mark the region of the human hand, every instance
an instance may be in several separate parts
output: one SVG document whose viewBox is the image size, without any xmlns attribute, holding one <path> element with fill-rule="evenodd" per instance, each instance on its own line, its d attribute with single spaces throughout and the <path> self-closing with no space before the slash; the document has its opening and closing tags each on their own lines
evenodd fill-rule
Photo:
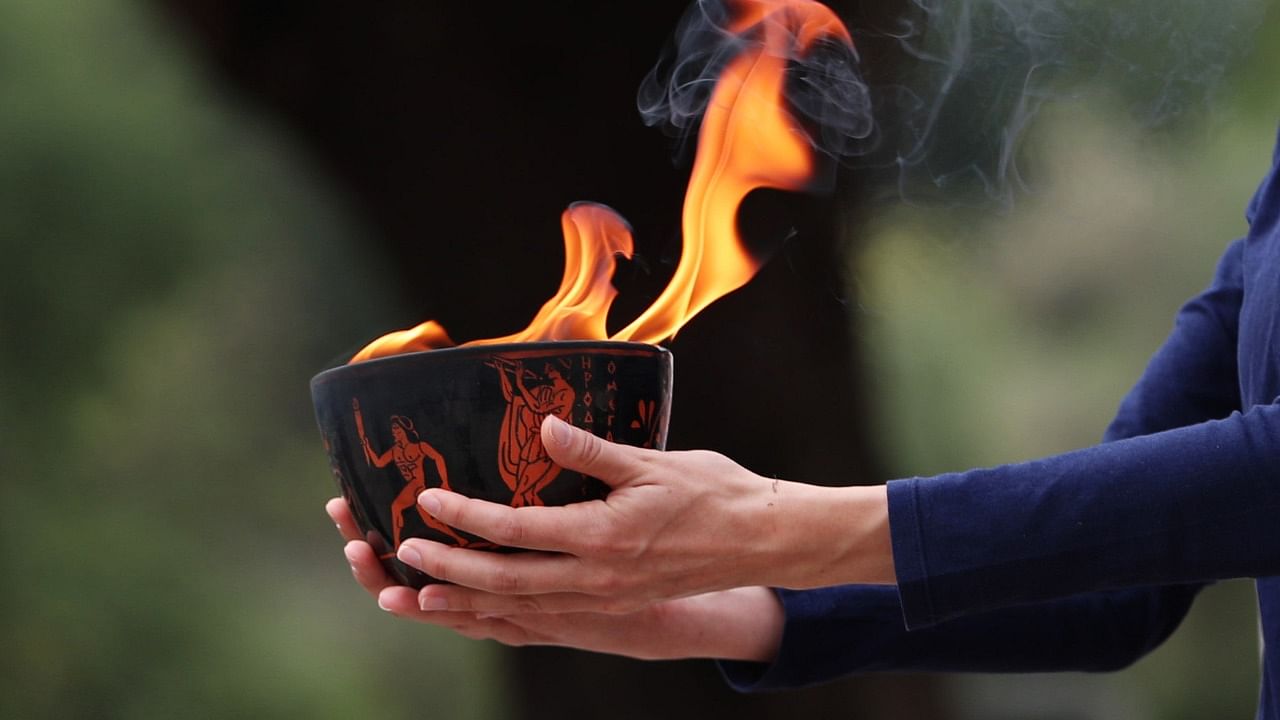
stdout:
<svg viewBox="0 0 1280 720">
<path fill-rule="evenodd" d="M 781 604 L 767 588 L 743 588 L 651 605 L 633 613 L 618 615 L 591 613 L 522 613 L 498 616 L 460 610 L 421 610 L 421 594 L 408 587 L 395 585 L 383 569 L 370 545 L 363 541 L 345 500 L 334 498 L 325 507 L 347 543 L 344 551 L 354 577 L 385 611 L 404 618 L 450 629 L 472 639 L 492 639 L 508 645 L 556 645 L 645 659 L 717 658 L 766 662 L 775 657 L 784 621 Z"/>
<path fill-rule="evenodd" d="M 719 454 L 704 451 L 662 452 L 612 444 L 549 416 L 541 427 L 543 445 L 557 464 L 601 479 L 613 489 L 607 499 L 556 507 L 507 507 L 432 488 L 419 496 L 421 506 L 442 522 L 499 544 L 541 551 L 512 554 L 478 552 L 421 539 L 407 539 L 398 550 L 399 560 L 449 584 L 428 586 L 420 598 L 424 607 L 449 607 L 483 613 L 633 612 L 657 602 L 731 588 L 755 586 L 813 587 L 850 582 L 893 582 L 893 574 L 884 488 L 824 488 L 759 477 Z"/>
</svg>

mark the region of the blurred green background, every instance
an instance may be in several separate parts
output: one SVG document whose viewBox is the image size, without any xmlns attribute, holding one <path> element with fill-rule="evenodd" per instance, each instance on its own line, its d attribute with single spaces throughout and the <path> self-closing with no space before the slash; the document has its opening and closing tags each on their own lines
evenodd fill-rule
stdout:
<svg viewBox="0 0 1280 720">
<path fill-rule="evenodd" d="M 504 717 L 503 667 L 494 648 L 387 618 L 353 585 L 321 503 L 333 493 L 305 387 L 307 379 L 398 311 L 377 280 L 386 260 L 364 251 L 368 229 L 285 131 L 223 94 L 168 24 L 139 2 L 0 1 L 0 495 L 4 590 L 0 598 L 0 718 L 113 717 Z M 1050 104 L 1030 128 L 1025 156 L 1036 189 L 1010 208 L 889 202 L 861 211 L 847 277 L 859 307 L 858 340 L 871 365 L 879 440 L 891 475 L 916 475 L 1022 459 L 1093 443 L 1168 328 L 1179 304 L 1207 283 L 1219 252 L 1244 230 L 1243 207 L 1268 165 L 1280 107 L 1273 70 L 1280 66 L 1280 18 L 1272 2 L 1254 51 L 1230 69 L 1210 112 L 1152 133 L 1104 86 L 1079 102 Z M 1251 584 L 1233 581 L 1208 590 L 1170 643 L 1129 670 L 1108 676 L 952 677 L 942 681 L 956 718 L 1151 718 L 1249 717 L 1256 697 L 1258 648 Z"/>
</svg>

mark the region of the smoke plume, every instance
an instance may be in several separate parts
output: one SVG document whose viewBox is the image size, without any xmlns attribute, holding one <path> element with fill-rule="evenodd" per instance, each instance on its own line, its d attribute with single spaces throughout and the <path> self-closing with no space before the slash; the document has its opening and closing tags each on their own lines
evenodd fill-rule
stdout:
<svg viewBox="0 0 1280 720">
<path fill-rule="evenodd" d="M 980 197 L 1006 203 L 1030 184 L 1019 168 L 1023 137 L 1047 104 L 1078 100 L 1104 88 L 1110 102 L 1147 130 L 1175 129 L 1189 119 L 1212 116 L 1214 98 L 1235 62 L 1247 51 L 1269 0 L 899 0 L 902 8 L 891 21 L 874 28 L 850 22 L 856 45 L 873 43 L 894 50 L 882 58 L 891 68 L 860 67 L 856 50 L 832 42 L 793 57 L 787 97 L 818 151 L 879 176 L 903 196 L 941 195 L 949 199 Z M 679 137 L 691 137 L 706 106 L 717 72 L 747 44 L 759 41 L 754 34 L 736 35 L 726 29 L 735 7 L 733 0 L 696 0 L 681 22 L 669 48 L 641 85 L 637 102 L 645 121 Z M 850 19 L 859 6 L 852 0 L 832 0 L 833 9 Z"/>
<path fill-rule="evenodd" d="M 763 48 L 763 28 L 757 27 L 740 34 L 730 30 L 735 3 L 718 0 L 695 0 L 678 25 L 673 40 L 638 89 L 638 108 L 646 123 L 681 138 L 691 137 L 704 112 L 717 78 L 725 65 L 748 47 Z M 787 95 L 791 110 L 803 123 L 816 150 L 829 156 L 842 157 L 861 153 L 875 126 L 869 87 L 861 77 L 855 49 L 835 39 L 823 39 L 803 51 L 795 43 L 786 59 L 790 62 Z M 776 17 L 763 22 L 780 22 Z"/>
</svg>

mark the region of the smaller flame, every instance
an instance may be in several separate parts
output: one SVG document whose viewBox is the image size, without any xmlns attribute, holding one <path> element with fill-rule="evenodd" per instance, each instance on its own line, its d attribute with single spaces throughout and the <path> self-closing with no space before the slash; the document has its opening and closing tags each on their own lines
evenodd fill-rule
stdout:
<svg viewBox="0 0 1280 720">
<path fill-rule="evenodd" d="M 443 326 L 432 320 L 408 329 L 390 332 L 374 340 L 357 353 L 349 362 L 353 363 L 389 355 L 450 347 L 455 345 Z"/>
<path fill-rule="evenodd" d="M 664 341 L 710 303 L 747 283 L 763 264 L 747 250 L 737 229 L 737 215 L 743 201 L 755 189 L 801 190 L 809 184 L 816 168 L 812 140 L 789 111 L 785 95 L 787 65 L 825 40 L 852 46 L 851 36 L 832 10 L 814 0 L 728 0 L 735 16 L 724 31 L 750 40 L 725 67 L 715 85 L 701 125 L 697 154 L 686 195 L 682 218 L 683 251 L 670 284 L 651 306 L 610 339 L 651 343 Z M 524 331 L 504 337 L 473 341 L 467 345 L 578 339 L 607 339 L 606 318 L 617 292 L 611 282 L 618 254 L 631 258 L 633 248 L 632 231 L 624 219 L 604 205 L 577 202 L 562 214 L 566 262 L 561 286 Z M 394 332 L 375 340 L 352 359 L 351 363 L 390 354 L 453 346 L 440 324 L 427 322 L 409 330 Z"/>
<path fill-rule="evenodd" d="M 566 258 L 563 277 L 559 289 L 523 331 L 503 337 L 472 341 L 463 345 L 479 345 L 573 338 L 606 338 L 607 334 L 605 327 L 608 311 L 617 293 L 611 282 L 618 254 L 630 259 L 633 252 L 632 228 L 615 211 L 601 204 L 581 202 L 571 205 L 561 216 Z M 389 355 L 451 347 L 456 345 L 437 321 L 428 321 L 413 328 L 389 333 L 371 342 L 351 359 L 351 363 Z"/>
<path fill-rule="evenodd" d="M 623 218 L 610 208 L 597 203 L 580 202 L 572 205 L 561 216 L 566 262 L 560 289 L 542 308 L 525 330 L 505 337 L 473 341 L 467 345 L 480 345 L 562 339 L 601 339 L 607 337 L 605 326 L 608 312 L 617 293 L 612 284 L 618 254 L 630 259 L 633 252 L 632 230 Z"/>
</svg>

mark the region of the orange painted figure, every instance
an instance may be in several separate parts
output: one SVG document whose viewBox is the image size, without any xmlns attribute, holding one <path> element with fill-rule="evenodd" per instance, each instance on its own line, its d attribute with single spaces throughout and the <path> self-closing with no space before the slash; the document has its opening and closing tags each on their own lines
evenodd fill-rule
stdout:
<svg viewBox="0 0 1280 720">
<path fill-rule="evenodd" d="M 542 420 L 550 414 L 570 423 L 576 393 L 565 379 L 561 370 L 552 363 L 546 363 L 542 377 L 524 368 L 522 361 L 495 356 L 492 366 L 499 371 L 502 390 L 508 406 L 504 414 L 499 441 L 499 468 L 501 476 L 513 493 L 511 506 L 544 505 L 539 493 L 557 477 L 561 470 L 550 458 L 542 444 L 540 430 Z M 530 388 L 526 380 L 534 380 L 542 383 Z"/>
<path fill-rule="evenodd" d="M 407 484 L 392 503 L 391 510 L 394 543 L 397 548 L 400 544 L 404 521 L 404 511 L 413 506 L 427 526 L 450 537 L 460 546 L 473 545 L 455 531 L 429 515 L 417 503 L 417 496 L 428 488 L 426 461 L 432 461 L 439 478 L 439 484 L 431 486 L 450 490 L 444 458 L 428 443 L 420 438 L 411 419 L 396 414 L 391 417 L 391 430 L 394 442 L 391 448 L 381 454 L 373 449 L 371 442 L 365 433 L 363 420 L 358 401 L 354 398 L 352 402 L 358 432 L 367 462 L 378 468 L 383 468 L 394 462 Z"/>
</svg>

